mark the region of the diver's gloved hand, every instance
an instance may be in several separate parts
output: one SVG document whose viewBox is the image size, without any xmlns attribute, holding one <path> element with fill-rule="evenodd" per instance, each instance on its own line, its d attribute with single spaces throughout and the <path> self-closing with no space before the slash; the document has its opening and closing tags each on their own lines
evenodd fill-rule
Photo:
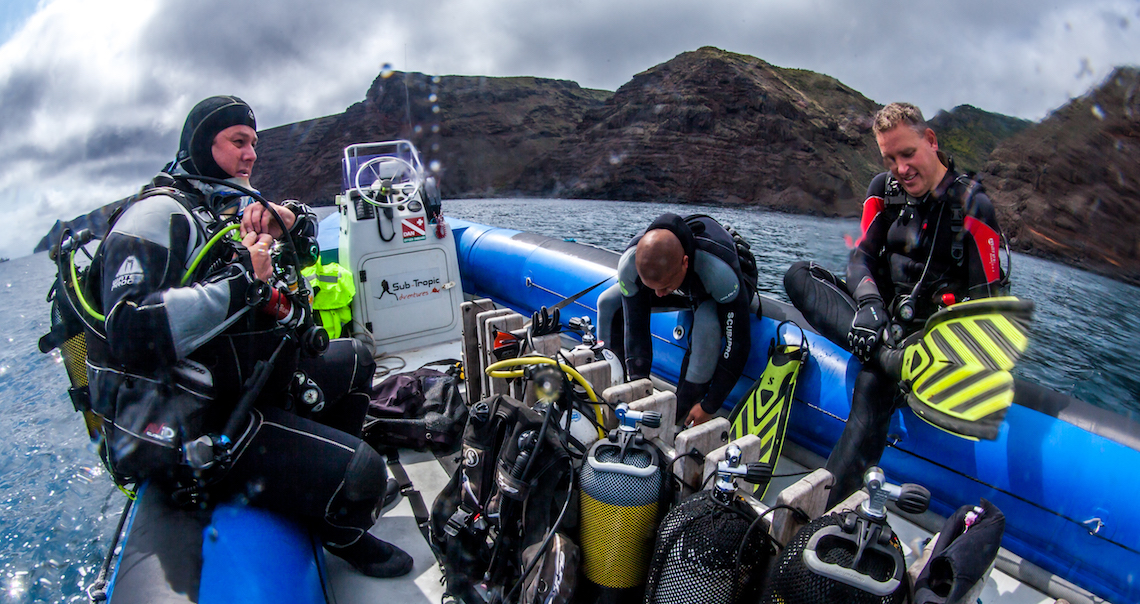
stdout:
<svg viewBox="0 0 1140 604">
<path fill-rule="evenodd" d="M 881 331 L 887 322 L 887 314 L 880 298 L 878 301 L 871 300 L 860 304 L 859 308 L 854 317 L 848 337 L 848 342 L 854 354 L 864 362 L 868 361 L 879 343 Z"/>
</svg>

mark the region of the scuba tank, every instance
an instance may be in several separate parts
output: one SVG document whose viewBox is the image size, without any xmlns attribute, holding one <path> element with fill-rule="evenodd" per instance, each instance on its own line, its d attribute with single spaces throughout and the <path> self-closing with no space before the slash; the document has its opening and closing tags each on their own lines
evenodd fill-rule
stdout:
<svg viewBox="0 0 1140 604">
<path fill-rule="evenodd" d="M 886 483 L 882 470 L 872 466 L 865 475 L 864 482 L 870 496 L 854 510 L 826 515 L 813 521 L 800 530 L 784 549 L 771 575 L 761 602 L 786 604 L 897 603 L 905 601 L 909 588 L 906 565 L 900 542 L 888 523 L 885 506 L 888 501 L 896 501 L 899 508 L 905 512 L 917 514 L 924 512 L 929 505 L 930 495 L 926 488 L 915 484 L 894 485 Z"/>
<path fill-rule="evenodd" d="M 727 447 L 725 459 L 718 463 L 714 489 L 697 492 L 668 513 L 661 524 L 649 569 L 645 597 L 645 604 L 687 604 L 693 602 L 720 604 L 755 601 L 776 551 L 768 536 L 768 524 L 737 492 L 735 477 L 754 484 L 770 479 L 771 469 L 761 462 L 742 464 L 740 447 L 733 443 Z"/>
<path fill-rule="evenodd" d="M 577 441 L 583 445 L 581 452 L 587 452 L 588 448 L 601 438 L 606 436 L 606 426 L 612 427 L 617 424 L 613 411 L 609 406 L 603 403 L 592 403 L 588 401 L 580 401 L 563 420 L 563 425 Z M 592 322 L 588 316 L 570 318 L 569 329 L 581 333 L 582 343 L 572 348 L 573 353 L 584 349 L 593 355 L 594 362 L 603 361 L 610 366 L 611 383 L 620 383 L 624 375 L 624 370 L 618 357 L 595 338 Z"/>
<path fill-rule="evenodd" d="M 592 446 L 580 471 L 580 540 L 585 577 L 594 584 L 606 589 L 604 593 L 628 602 L 630 594 L 618 590 L 636 589 L 644 583 L 655 531 L 660 515 L 664 478 L 660 453 L 655 446 L 646 441 L 638 428 L 638 423 L 653 428 L 660 426 L 661 414 L 653 411 L 636 412 L 623 403 L 615 411 L 621 425 Z"/>
<path fill-rule="evenodd" d="M 573 350 L 584 348 L 593 352 L 595 361 L 604 361 L 610 366 L 611 374 L 615 383 L 623 381 L 624 371 L 623 365 L 614 352 L 604 347 L 604 343 L 597 340 L 591 320 L 588 316 L 570 318 L 569 329 L 582 333 L 582 343 Z"/>
</svg>

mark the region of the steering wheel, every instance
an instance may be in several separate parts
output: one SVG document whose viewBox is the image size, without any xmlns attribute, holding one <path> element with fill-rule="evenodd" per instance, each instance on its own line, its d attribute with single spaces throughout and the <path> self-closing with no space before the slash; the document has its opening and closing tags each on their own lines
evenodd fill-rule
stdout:
<svg viewBox="0 0 1140 604">
<path fill-rule="evenodd" d="M 392 207 L 415 197 L 422 183 L 419 173 L 407 160 L 393 156 L 380 156 L 369 160 L 359 166 L 354 179 L 355 191 L 368 202 L 379 207 Z"/>
</svg>

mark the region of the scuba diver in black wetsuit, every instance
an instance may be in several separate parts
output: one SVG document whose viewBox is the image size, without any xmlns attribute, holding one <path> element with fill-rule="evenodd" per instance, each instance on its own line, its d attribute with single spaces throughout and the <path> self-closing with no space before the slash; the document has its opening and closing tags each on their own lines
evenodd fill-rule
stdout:
<svg viewBox="0 0 1140 604">
<path fill-rule="evenodd" d="M 308 522 L 330 550 L 369 577 L 401 576 L 412 569 L 412 557 L 367 533 L 387 487 L 384 459 L 359 437 L 370 396 L 375 362 L 355 339 L 328 340 L 314 325 L 298 266 L 315 261 L 316 220 L 308 208 L 298 203 L 253 202 L 241 211 L 239 244 L 222 231 L 239 228 L 231 212 L 249 201 L 248 178 L 255 162 L 256 126 L 252 109 L 237 97 L 219 96 L 200 101 L 187 116 L 177 158 L 118 216 L 92 262 L 90 295 L 104 314 L 105 337 L 89 337 L 88 370 L 92 408 L 103 417 L 104 453 L 109 467 L 119 479 L 148 480 L 169 491 L 177 503 L 217 502 L 235 498 Z"/>
<path fill-rule="evenodd" d="M 643 233 L 633 238 L 619 261 L 618 282 L 600 295 L 598 301 L 599 337 L 618 357 L 624 359 L 629 380 L 649 377 L 652 361 L 652 346 L 649 328 L 650 313 L 655 309 L 693 309 L 690 346 L 684 358 L 676 391 L 678 419 L 684 418 L 684 425 L 707 422 L 721 406 L 741 375 L 750 353 L 750 313 L 755 311 L 755 262 L 743 241 L 708 216 L 696 215 L 684 218 L 669 212 L 655 219 Z M 618 309 L 624 312 L 624 325 L 618 324 Z"/>
<path fill-rule="evenodd" d="M 877 175 L 869 186 L 861 223 L 862 235 L 848 262 L 846 281 L 810 262 L 794 263 L 785 276 L 785 288 L 793 303 L 822 335 L 848 349 L 865 363 L 856 378 L 849 419 L 825 466 L 837 479 L 829 498 L 829 509 L 859 488 L 864 471 L 878 462 L 885 448 L 890 417 L 902 400 L 898 385 L 901 350 L 892 347 L 922 328 L 925 320 L 942 306 L 973 299 L 1002 295 L 1008 287 L 998 258 L 1001 236 L 992 203 L 976 181 L 954 171 L 952 162 L 938 150 L 937 138 L 914 105 L 894 103 L 876 113 L 873 129 L 888 172 Z"/>
</svg>

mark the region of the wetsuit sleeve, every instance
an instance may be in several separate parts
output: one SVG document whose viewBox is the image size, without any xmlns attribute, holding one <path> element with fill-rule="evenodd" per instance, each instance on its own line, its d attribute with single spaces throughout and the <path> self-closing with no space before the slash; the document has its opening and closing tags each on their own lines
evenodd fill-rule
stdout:
<svg viewBox="0 0 1140 604">
<path fill-rule="evenodd" d="M 652 311 L 652 300 L 647 298 L 653 295 L 652 291 L 640 286 L 640 282 L 636 270 L 635 247 L 630 246 L 618 261 L 618 282 L 622 295 L 622 303 L 625 322 L 625 359 L 630 381 L 649 377 L 652 364 L 652 345 L 650 333 L 650 315 Z"/>
<path fill-rule="evenodd" d="M 742 290 L 739 273 L 717 256 L 699 249 L 694 255 L 694 269 L 699 277 L 705 289 L 718 304 L 731 304 L 739 295 Z"/>
<path fill-rule="evenodd" d="M 711 414 L 720 409 L 742 374 L 751 350 L 750 331 L 750 301 L 747 295 L 736 295 L 726 302 L 717 304 L 718 317 L 724 337 L 724 346 L 708 389 L 701 404 L 704 411 Z M 738 289 L 744 287 L 737 276 Z"/>
<path fill-rule="evenodd" d="M 619 260 L 617 274 L 619 286 L 623 296 L 631 296 L 636 294 L 640 288 L 640 284 L 638 275 L 636 271 L 636 261 L 635 259 L 636 247 L 629 247 L 622 255 Z"/>
<path fill-rule="evenodd" d="M 1000 227 L 991 201 L 984 192 L 977 192 L 969 202 L 963 227 L 969 234 L 967 240 L 970 244 L 967 251 L 968 265 L 968 294 L 971 299 L 1001 295 L 1000 238 Z"/>
<path fill-rule="evenodd" d="M 698 249 L 695 255 L 693 268 L 709 298 L 695 310 L 686 368 L 681 375 L 676 392 L 679 410 L 686 410 L 699 401 L 706 413 L 714 413 L 720 408 L 742 373 L 750 352 L 750 299 L 739 272 L 716 255 Z M 715 308 L 716 320 L 705 322 L 701 317 L 705 308 Z"/>
<path fill-rule="evenodd" d="M 246 310 L 245 295 L 251 280 L 245 267 L 239 264 L 232 265 L 202 281 L 183 287 L 180 283 L 189 259 L 205 241 L 192 216 L 177 202 L 169 197 L 157 196 L 139 201 L 126 211 L 104 241 L 102 253 L 102 303 L 110 352 L 115 359 L 134 371 L 146 371 L 176 363 L 226 328 Z"/>
<path fill-rule="evenodd" d="M 850 293 L 854 298 L 856 290 L 865 280 L 869 280 L 871 284 L 875 283 L 875 275 L 880 271 L 881 251 L 885 248 L 890 221 L 884 213 L 885 205 L 885 191 L 887 174 L 883 173 L 874 178 L 868 188 L 867 196 L 864 203 L 861 221 L 861 235 L 849 260 L 847 271 L 847 285 Z M 862 291 L 869 291 L 865 285 Z"/>
</svg>

